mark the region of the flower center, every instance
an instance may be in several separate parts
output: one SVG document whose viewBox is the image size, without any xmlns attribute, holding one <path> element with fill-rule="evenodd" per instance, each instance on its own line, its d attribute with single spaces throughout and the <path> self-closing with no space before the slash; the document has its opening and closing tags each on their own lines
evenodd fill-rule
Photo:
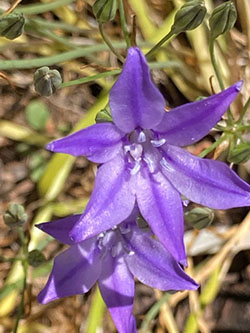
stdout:
<svg viewBox="0 0 250 333">
<path fill-rule="evenodd" d="M 109 253 L 112 257 L 116 257 L 126 253 L 130 255 L 131 255 L 135 254 L 127 248 L 123 235 L 131 232 L 131 229 L 126 224 L 122 224 L 120 225 L 115 227 L 109 230 L 98 235 L 97 240 L 97 246 L 101 252 L 100 256 L 104 256 Z"/>
<path fill-rule="evenodd" d="M 153 132 L 148 130 L 137 129 L 130 133 L 128 138 L 129 142 L 124 145 L 124 151 L 127 157 L 128 162 L 130 167 L 130 171 L 131 175 L 136 175 L 143 165 L 144 165 L 149 169 L 150 173 L 154 173 L 158 166 L 159 162 L 161 158 L 161 154 L 159 148 L 167 142 L 164 138 L 159 140 L 155 139 Z"/>
</svg>

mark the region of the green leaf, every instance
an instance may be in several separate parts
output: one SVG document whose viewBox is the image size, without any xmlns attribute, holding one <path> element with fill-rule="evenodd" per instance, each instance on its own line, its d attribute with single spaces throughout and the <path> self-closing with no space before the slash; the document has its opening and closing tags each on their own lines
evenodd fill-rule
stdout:
<svg viewBox="0 0 250 333">
<path fill-rule="evenodd" d="M 28 122 L 31 127 L 37 130 L 44 130 L 48 119 L 49 117 L 49 111 L 46 105 L 42 102 L 38 100 L 32 100 L 28 105 L 26 109 L 26 118 Z"/>
<path fill-rule="evenodd" d="M 112 117 L 110 109 L 110 107 L 108 104 L 106 107 L 99 112 L 97 114 L 95 119 L 96 123 L 108 122 L 112 122 Z"/>
</svg>

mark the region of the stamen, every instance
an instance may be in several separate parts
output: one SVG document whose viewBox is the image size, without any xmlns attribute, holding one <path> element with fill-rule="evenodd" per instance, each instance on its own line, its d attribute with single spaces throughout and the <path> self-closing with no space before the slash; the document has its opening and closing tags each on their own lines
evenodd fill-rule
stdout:
<svg viewBox="0 0 250 333">
<path fill-rule="evenodd" d="M 139 160 L 141 157 L 143 151 L 143 147 L 139 144 L 137 144 L 133 143 L 132 145 L 131 143 L 130 150 L 130 154 L 134 159 L 135 160 Z"/>
<path fill-rule="evenodd" d="M 133 175 L 137 174 L 139 172 L 141 165 L 140 164 L 140 160 L 142 159 L 136 161 L 134 166 L 132 170 L 131 168 L 130 174 Z"/>
<path fill-rule="evenodd" d="M 150 141 L 153 146 L 153 147 L 157 148 L 160 147 L 166 143 L 166 139 L 163 138 L 159 140 L 152 140 Z"/>
<path fill-rule="evenodd" d="M 130 232 L 130 228 L 128 226 L 124 227 L 125 226 L 120 226 L 119 229 L 121 233 L 122 234 L 126 234 Z"/>
<path fill-rule="evenodd" d="M 113 246 L 111 250 L 111 254 L 113 258 L 117 256 L 118 252 L 118 250 L 117 246 Z"/>
<path fill-rule="evenodd" d="M 160 163 L 163 167 L 169 171 L 171 171 L 171 172 L 175 170 L 169 165 L 169 164 L 164 157 L 160 160 Z"/>
<path fill-rule="evenodd" d="M 130 145 L 125 145 L 124 148 L 125 153 L 129 152 L 130 150 Z"/>
<path fill-rule="evenodd" d="M 146 142 L 146 136 L 144 132 L 142 130 L 139 134 L 138 138 L 138 142 L 142 143 L 145 142 Z"/>
<path fill-rule="evenodd" d="M 190 201 L 187 199 L 183 200 L 182 199 L 183 206 L 186 207 L 188 206 Z"/>
<path fill-rule="evenodd" d="M 155 170 L 154 164 L 153 160 L 149 157 L 144 157 L 143 160 L 145 161 L 148 166 L 150 173 L 153 173 Z"/>
<path fill-rule="evenodd" d="M 129 251 L 128 255 L 131 256 L 135 254 L 135 252 L 131 250 L 132 251 Z"/>
</svg>

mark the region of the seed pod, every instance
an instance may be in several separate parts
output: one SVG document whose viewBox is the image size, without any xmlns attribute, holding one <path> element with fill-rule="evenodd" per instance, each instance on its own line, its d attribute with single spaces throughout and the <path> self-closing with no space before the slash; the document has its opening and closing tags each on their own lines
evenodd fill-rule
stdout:
<svg viewBox="0 0 250 333">
<path fill-rule="evenodd" d="M 8 39 L 12 40 L 18 37 L 23 33 L 25 21 L 23 14 L 15 13 L 11 13 L 11 14 L 4 16 L 0 19 L 0 36 L 2 36 Z"/>
<path fill-rule="evenodd" d="M 96 0 L 92 8 L 93 10 L 93 12 L 96 18 L 99 23 L 104 23 L 113 20 L 116 14 L 117 8 L 117 0 Z"/>
<path fill-rule="evenodd" d="M 37 267 L 46 262 L 46 259 L 42 252 L 38 251 L 40 250 L 35 249 L 28 253 L 28 264 L 33 267 Z"/>
<path fill-rule="evenodd" d="M 56 70 L 50 70 L 47 66 L 39 68 L 35 73 L 34 76 L 34 84 L 36 92 L 40 94 L 42 96 L 50 96 L 55 93 L 56 89 L 61 85 L 62 81 L 62 79 L 60 73 Z"/>
<path fill-rule="evenodd" d="M 111 122 L 112 122 L 112 116 L 111 114 L 109 105 L 106 106 L 106 107 L 99 112 L 97 114 L 95 119 L 96 123 Z"/>
<path fill-rule="evenodd" d="M 14 203 L 12 204 L 11 204 L 6 212 L 3 217 L 5 224 L 12 228 L 13 227 L 20 227 L 24 225 L 27 221 L 27 215 L 23 206 L 15 203 Z"/>
<path fill-rule="evenodd" d="M 248 142 L 242 142 L 236 146 L 229 152 L 228 161 L 236 164 L 245 163 L 250 159 L 250 143 Z"/>
<path fill-rule="evenodd" d="M 236 21 L 237 17 L 237 12 L 235 7 L 232 1 L 228 1 L 216 7 L 212 13 L 209 20 L 210 32 L 211 39 L 215 39 L 219 36 L 230 30 L 234 25 Z"/>
<path fill-rule="evenodd" d="M 202 22 L 204 19 L 207 12 L 204 2 L 204 0 L 191 0 L 184 4 L 177 12 L 174 19 L 174 23 L 172 27 L 171 28 L 171 32 L 175 34 L 178 34 L 185 31 L 192 30 L 199 26 Z"/>
<path fill-rule="evenodd" d="M 185 221 L 192 225 L 195 228 L 200 230 L 210 225 L 212 222 L 214 218 L 214 214 L 213 210 L 206 207 L 197 207 L 184 214 Z"/>
</svg>

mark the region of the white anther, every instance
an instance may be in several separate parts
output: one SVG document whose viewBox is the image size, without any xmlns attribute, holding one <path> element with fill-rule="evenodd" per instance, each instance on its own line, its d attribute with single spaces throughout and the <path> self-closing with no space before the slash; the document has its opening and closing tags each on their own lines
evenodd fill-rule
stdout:
<svg viewBox="0 0 250 333">
<path fill-rule="evenodd" d="M 130 150 L 130 145 L 125 145 L 124 148 L 125 153 L 129 152 Z"/>
<path fill-rule="evenodd" d="M 166 139 L 163 138 L 159 140 L 152 140 L 150 141 L 153 146 L 153 147 L 157 148 L 160 147 L 166 143 Z"/>
<path fill-rule="evenodd" d="M 153 159 L 151 159 L 148 157 L 144 157 L 143 159 L 146 163 L 148 166 L 150 173 L 153 173 L 155 171 L 154 164 L 152 160 Z"/>
<path fill-rule="evenodd" d="M 135 160 L 139 160 L 141 157 L 143 151 L 143 147 L 139 144 L 137 144 L 133 143 L 130 147 L 130 154 L 134 159 Z"/>
<path fill-rule="evenodd" d="M 134 166 L 132 170 L 131 168 L 130 174 L 133 175 L 137 174 L 139 172 L 141 165 L 140 164 L 140 160 L 142 159 L 136 161 Z"/>
<path fill-rule="evenodd" d="M 146 142 L 146 136 L 144 132 L 142 130 L 139 134 L 138 138 L 138 142 L 142 143 L 145 142 Z"/>
<path fill-rule="evenodd" d="M 160 160 L 160 163 L 163 167 L 169 171 L 171 171 L 171 172 L 175 170 L 171 167 L 171 166 L 166 160 L 164 157 Z"/>
<path fill-rule="evenodd" d="M 131 250 L 132 251 L 129 251 L 128 255 L 131 256 L 135 254 L 135 252 Z"/>
</svg>

